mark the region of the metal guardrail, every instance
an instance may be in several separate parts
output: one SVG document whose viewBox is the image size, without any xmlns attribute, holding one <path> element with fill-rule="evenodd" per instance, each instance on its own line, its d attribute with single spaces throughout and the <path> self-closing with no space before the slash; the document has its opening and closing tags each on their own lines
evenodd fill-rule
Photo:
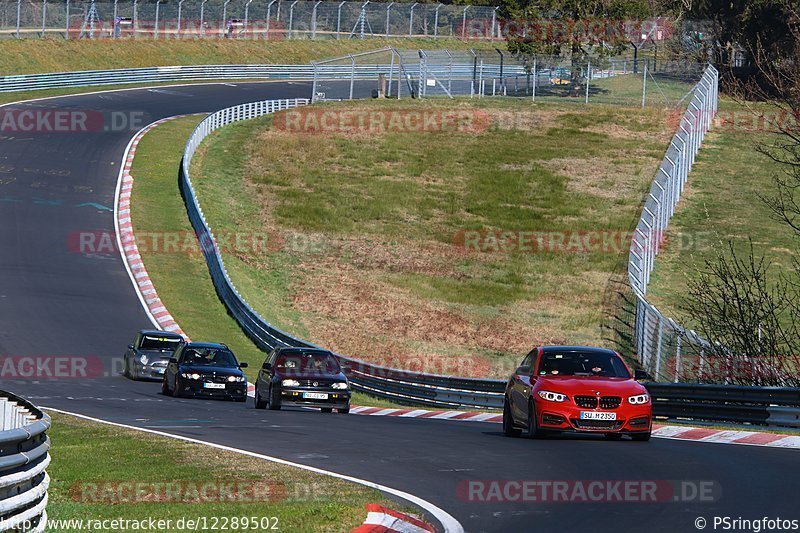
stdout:
<svg viewBox="0 0 800 533">
<path fill-rule="evenodd" d="M 213 233 L 204 216 L 190 179 L 191 161 L 198 147 L 209 134 L 225 125 L 308 104 L 307 98 L 256 102 L 227 108 L 212 114 L 198 124 L 186 145 L 179 173 L 180 188 L 191 223 L 198 236 L 216 290 L 223 303 L 245 332 L 260 349 L 267 351 L 276 346 L 294 346 L 317 347 L 311 343 L 297 338 L 275 327 L 258 314 L 244 299 L 235 287 L 227 272 Z M 405 404 L 445 408 L 501 408 L 505 381 L 475 379 L 419 373 L 387 368 L 344 356 L 338 356 L 355 389 Z"/>
<path fill-rule="evenodd" d="M 677 324 L 673 319 L 666 317 L 645 298 L 655 260 L 663 244 L 667 228 L 680 198 L 705 134 L 710 128 L 718 107 L 718 71 L 710 64 L 691 93 L 692 97 L 685 112 L 678 122 L 678 127 L 654 179 L 642 210 L 642 214 L 634 232 L 629 253 L 628 266 L 628 276 L 635 298 L 635 346 L 641 365 L 657 379 L 676 382 L 684 378 L 684 370 L 693 364 L 691 360 L 695 355 L 691 350 L 701 350 L 706 343 L 696 333 Z"/>
<path fill-rule="evenodd" d="M 11 393 L 0 391 L 0 518 L 0 531 L 41 532 L 45 530 L 47 520 L 46 509 L 50 479 L 45 470 L 50 462 L 49 449 L 50 443 L 46 433 L 51 424 L 50 417 L 28 401 Z"/>
<path fill-rule="evenodd" d="M 397 66 L 376 64 L 330 65 L 216 65 L 170 66 L 53 73 L 0 76 L 0 92 L 5 92 L 74 87 L 188 81 L 225 80 L 266 80 L 287 79 L 308 80 L 319 79 L 356 80 L 373 79 L 377 80 L 379 74 L 388 75 L 391 69 L 396 70 Z M 473 65 L 469 64 L 453 65 L 453 75 L 466 78 L 473 77 Z M 501 77 L 501 65 L 487 63 L 484 67 L 484 76 L 488 78 Z M 523 74 L 519 67 L 506 67 L 506 76 L 519 70 L 518 74 Z"/>
<path fill-rule="evenodd" d="M 645 383 L 652 399 L 654 415 L 669 418 L 698 420 L 800 428 L 800 389 L 769 387 L 748 387 L 744 386 L 673 383 Z"/>
</svg>

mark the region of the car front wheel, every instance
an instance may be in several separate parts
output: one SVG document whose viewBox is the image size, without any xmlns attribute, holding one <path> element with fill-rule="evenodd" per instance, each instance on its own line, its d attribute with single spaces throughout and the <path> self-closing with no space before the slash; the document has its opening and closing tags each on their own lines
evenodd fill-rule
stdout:
<svg viewBox="0 0 800 533">
<path fill-rule="evenodd" d="M 162 395 L 169 395 L 170 393 L 166 376 L 162 379 Z"/>
<path fill-rule="evenodd" d="M 172 392 L 173 396 L 177 398 L 182 397 L 179 386 L 179 382 L 177 377 L 176 375 Z"/>
<path fill-rule="evenodd" d="M 539 429 L 538 422 L 538 417 L 535 410 L 535 405 L 533 401 L 529 401 L 528 416 L 528 424 L 526 437 L 531 438 L 540 438 L 543 436 L 543 432 Z"/>
<path fill-rule="evenodd" d="M 338 408 L 337 411 L 338 413 L 343 414 L 348 414 L 350 411 L 350 407 L 348 406 L 344 408 Z"/>
<path fill-rule="evenodd" d="M 635 441 L 640 441 L 645 442 L 650 440 L 651 436 L 651 432 L 649 430 L 648 432 L 631 434 L 631 438 Z"/>
</svg>

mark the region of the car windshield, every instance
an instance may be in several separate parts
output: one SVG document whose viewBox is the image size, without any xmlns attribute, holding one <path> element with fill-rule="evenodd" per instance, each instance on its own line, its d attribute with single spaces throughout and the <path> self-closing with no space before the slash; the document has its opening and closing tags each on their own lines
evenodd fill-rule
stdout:
<svg viewBox="0 0 800 533">
<path fill-rule="evenodd" d="M 217 348 L 187 348 L 182 359 L 182 363 L 198 366 L 208 366 L 234 368 L 239 366 L 233 354 L 229 350 Z"/>
<path fill-rule="evenodd" d="M 178 346 L 182 340 L 182 338 L 163 337 L 153 336 L 149 336 L 145 335 L 142 339 L 140 347 L 141 350 L 147 350 L 174 351 Z"/>
<path fill-rule="evenodd" d="M 630 374 L 622 361 L 616 354 L 599 352 L 547 352 L 542 355 L 538 374 L 542 376 L 591 376 L 625 378 L 630 378 Z"/>
<path fill-rule="evenodd" d="M 280 355 L 277 360 L 275 366 L 279 369 L 287 373 L 304 374 L 337 374 L 341 371 L 337 360 L 332 354 L 326 353 L 313 353 L 304 352 L 300 353 L 291 353 Z"/>
</svg>

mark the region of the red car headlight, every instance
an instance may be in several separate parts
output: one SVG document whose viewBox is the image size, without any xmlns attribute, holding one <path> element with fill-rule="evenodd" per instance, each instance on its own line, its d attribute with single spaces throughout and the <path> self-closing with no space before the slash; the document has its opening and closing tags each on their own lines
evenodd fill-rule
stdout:
<svg viewBox="0 0 800 533">
<path fill-rule="evenodd" d="M 628 397 L 628 402 L 633 405 L 643 405 L 649 403 L 650 399 L 649 394 L 639 394 L 641 395 L 636 395 Z"/>
<path fill-rule="evenodd" d="M 566 402 L 570 400 L 565 394 L 549 391 L 545 391 L 543 390 L 538 392 L 539 397 L 547 401 L 556 402 Z"/>
</svg>

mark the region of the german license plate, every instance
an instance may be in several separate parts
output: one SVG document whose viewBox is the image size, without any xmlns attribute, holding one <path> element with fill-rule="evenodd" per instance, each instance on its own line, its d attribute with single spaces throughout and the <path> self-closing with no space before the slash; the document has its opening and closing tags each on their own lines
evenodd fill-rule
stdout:
<svg viewBox="0 0 800 533">
<path fill-rule="evenodd" d="M 306 392 L 304 393 L 303 394 L 303 398 L 308 399 L 327 400 L 328 398 L 328 394 L 326 393 L 322 393 Z"/>
<path fill-rule="evenodd" d="M 223 389 L 225 388 L 225 384 L 219 383 L 204 383 L 204 388 L 211 389 Z"/>
<path fill-rule="evenodd" d="M 584 420 L 616 420 L 616 413 L 610 412 L 581 411 L 580 418 Z"/>
</svg>

